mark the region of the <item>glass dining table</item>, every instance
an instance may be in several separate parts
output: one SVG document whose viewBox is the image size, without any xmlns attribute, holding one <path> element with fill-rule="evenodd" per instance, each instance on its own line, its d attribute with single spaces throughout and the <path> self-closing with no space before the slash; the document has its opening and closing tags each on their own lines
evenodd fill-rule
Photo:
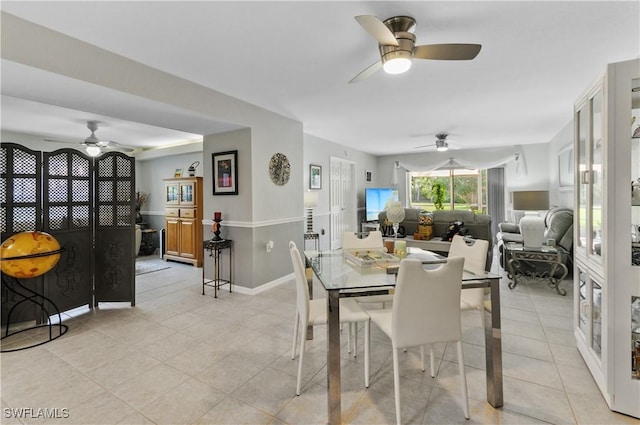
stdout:
<svg viewBox="0 0 640 425">
<path fill-rule="evenodd" d="M 328 343 L 327 356 L 328 424 L 341 424 L 341 384 L 339 298 L 349 297 L 387 293 L 394 288 L 399 262 L 376 258 L 368 263 L 340 250 L 325 252 L 305 251 L 306 262 L 327 292 L 327 339 Z M 499 284 L 501 276 L 489 272 L 475 273 L 464 270 L 462 281 L 462 288 L 488 288 L 490 295 L 490 305 L 485 308 L 483 316 L 485 335 L 487 403 L 496 408 L 503 406 L 502 352 L 501 345 L 500 300 Z M 410 247 L 407 251 L 407 258 L 421 259 L 426 268 L 437 267 L 438 263 L 446 262 L 446 258 L 432 252 Z"/>
</svg>

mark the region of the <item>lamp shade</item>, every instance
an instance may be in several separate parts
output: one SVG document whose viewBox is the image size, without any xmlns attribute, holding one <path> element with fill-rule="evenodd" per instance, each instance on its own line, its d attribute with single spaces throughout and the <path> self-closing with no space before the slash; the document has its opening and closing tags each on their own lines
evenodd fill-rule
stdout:
<svg viewBox="0 0 640 425">
<path fill-rule="evenodd" d="M 317 206 L 318 204 L 318 192 L 309 191 L 305 191 L 307 192 L 304 192 L 304 204 L 305 208 L 313 208 Z"/>
<path fill-rule="evenodd" d="M 517 192 L 512 192 L 513 198 L 513 209 L 515 210 L 534 211 L 545 210 L 549 209 L 549 191 L 519 191 Z"/>
</svg>

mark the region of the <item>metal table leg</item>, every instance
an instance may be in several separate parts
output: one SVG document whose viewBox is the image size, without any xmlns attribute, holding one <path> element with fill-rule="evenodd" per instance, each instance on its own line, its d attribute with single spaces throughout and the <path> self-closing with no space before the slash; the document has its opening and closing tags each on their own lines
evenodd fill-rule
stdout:
<svg viewBox="0 0 640 425">
<path fill-rule="evenodd" d="M 339 303 L 340 295 L 338 291 L 327 291 L 327 338 L 328 342 L 327 359 L 327 372 L 328 402 L 329 424 L 334 425 L 341 425 L 341 378 L 340 339 L 340 328 Z"/>
<path fill-rule="evenodd" d="M 503 389 L 501 335 L 500 298 L 500 289 L 499 287 L 500 279 L 490 279 L 490 288 L 491 310 L 484 309 L 483 318 L 485 322 L 485 342 L 487 401 L 495 408 L 503 406 Z"/>
</svg>

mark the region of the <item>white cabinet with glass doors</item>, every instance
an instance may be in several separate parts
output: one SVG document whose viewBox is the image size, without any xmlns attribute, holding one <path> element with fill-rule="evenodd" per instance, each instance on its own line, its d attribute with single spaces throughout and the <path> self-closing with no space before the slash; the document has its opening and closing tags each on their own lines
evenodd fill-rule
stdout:
<svg viewBox="0 0 640 425">
<path fill-rule="evenodd" d="M 640 59 L 608 65 L 605 73 L 575 104 L 575 201 L 576 211 L 574 215 L 574 332 L 579 350 L 611 409 L 640 418 L 640 298 L 640 243 L 640 202 L 635 206 L 633 189 L 635 180 L 640 185 L 640 129 L 637 138 L 631 137 L 640 123 Z"/>
</svg>

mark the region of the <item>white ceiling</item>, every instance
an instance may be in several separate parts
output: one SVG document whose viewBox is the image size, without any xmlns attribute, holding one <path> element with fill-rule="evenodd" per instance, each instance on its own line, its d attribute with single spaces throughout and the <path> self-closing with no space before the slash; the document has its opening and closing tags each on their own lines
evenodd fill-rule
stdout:
<svg viewBox="0 0 640 425">
<path fill-rule="evenodd" d="M 640 1 L 622 2 L 480 1 L 466 2 L 450 1 L 256 2 L 236 1 L 156 2 L 1 2 L 3 11 L 302 122 L 305 133 L 378 155 L 417 152 L 416 146 L 433 143 L 436 132 L 449 132 L 454 148 L 492 147 L 547 142 L 572 119 L 573 102 L 602 71 L 607 63 L 637 58 L 640 52 Z M 169 131 L 125 121 L 152 123 L 146 111 L 160 108 L 141 99 L 126 99 L 126 108 L 120 107 L 118 115 L 91 117 L 98 111 L 110 110 L 105 104 L 123 100 L 104 88 L 84 87 L 40 71 L 41 91 L 24 82 L 31 71 L 4 60 L 2 64 L 2 129 L 80 141 L 89 134 L 83 123 L 89 118 L 104 122 L 97 136 L 140 147 L 191 140 L 198 135 L 236 128 L 233 124 L 215 123 L 205 117 L 193 117 L 182 111 L 161 111 L 172 116 Z M 349 80 L 379 58 L 376 41 L 357 24 L 354 15 L 373 14 L 383 19 L 401 14 L 415 17 L 417 44 L 446 43 L 482 43 L 482 50 L 474 61 L 437 61 L 415 60 L 409 73 L 393 76 L 380 71 L 362 83 L 348 84 Z M 21 99 L 65 106 L 51 109 Z M 51 88 L 66 84 L 67 89 L 51 93 Z"/>
</svg>

